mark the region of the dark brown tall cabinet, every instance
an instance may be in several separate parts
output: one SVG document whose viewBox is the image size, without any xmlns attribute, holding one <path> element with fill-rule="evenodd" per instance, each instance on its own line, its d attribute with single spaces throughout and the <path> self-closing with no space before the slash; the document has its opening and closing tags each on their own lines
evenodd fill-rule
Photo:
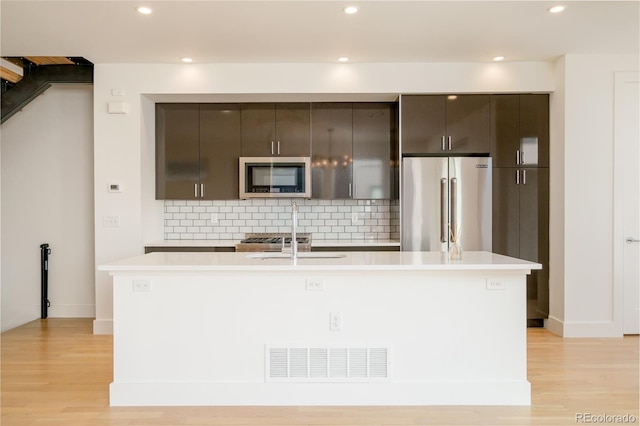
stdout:
<svg viewBox="0 0 640 426">
<path fill-rule="evenodd" d="M 527 314 L 530 324 L 534 325 L 548 317 L 549 303 L 549 147 L 549 95 L 522 94 L 524 95 L 492 95 L 492 143 L 493 169 L 493 252 L 536 262 L 543 264 L 542 270 L 532 272 L 527 278 Z"/>
<path fill-rule="evenodd" d="M 486 153 L 490 152 L 491 110 L 491 95 L 403 95 L 401 100 L 402 155 L 421 154 L 453 154 Z"/>
<path fill-rule="evenodd" d="M 156 199 L 166 199 L 189 200 L 233 199 L 238 197 L 238 158 L 240 154 L 241 125 L 240 118 L 240 107 L 236 104 L 156 104 Z"/>
<path fill-rule="evenodd" d="M 242 156 L 251 157 L 281 156 L 286 157 L 309 157 L 311 148 L 310 117 L 310 103 L 256 103 L 254 104 L 242 104 Z"/>
</svg>

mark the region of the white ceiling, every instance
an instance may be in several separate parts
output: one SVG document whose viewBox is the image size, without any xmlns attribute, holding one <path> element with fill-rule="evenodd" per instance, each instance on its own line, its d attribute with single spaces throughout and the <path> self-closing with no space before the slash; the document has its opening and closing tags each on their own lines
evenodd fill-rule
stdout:
<svg viewBox="0 0 640 426">
<path fill-rule="evenodd" d="M 296 0 L 284 1 L 84 1 L 80 0 L 60 1 L 2 0 L 0 4 L 1 24 L 0 55 L 5 56 L 82 56 L 95 63 L 179 63 L 181 57 L 193 57 L 194 63 L 313 62 L 335 62 L 339 56 L 347 56 L 354 62 L 487 62 L 497 55 L 504 55 L 507 61 L 548 61 L 570 53 L 639 53 L 639 1 L 562 1 L 568 8 L 561 14 L 550 14 L 547 9 L 558 2 L 542 1 L 329 1 Z M 147 16 L 138 14 L 134 7 L 144 4 L 153 7 L 153 13 Z M 361 7 L 357 15 L 346 15 L 342 9 L 351 3 Z"/>
</svg>

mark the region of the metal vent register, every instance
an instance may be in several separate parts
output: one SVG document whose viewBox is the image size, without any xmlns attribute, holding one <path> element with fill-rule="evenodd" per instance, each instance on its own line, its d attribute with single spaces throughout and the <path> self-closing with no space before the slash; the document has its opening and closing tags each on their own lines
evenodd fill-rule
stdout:
<svg viewBox="0 0 640 426">
<path fill-rule="evenodd" d="M 265 351 L 266 363 L 266 381 L 324 382 L 329 381 L 339 382 L 350 381 L 379 381 L 389 378 L 389 349 L 385 347 L 356 347 L 352 348 L 342 347 L 283 347 L 267 346 Z"/>
</svg>

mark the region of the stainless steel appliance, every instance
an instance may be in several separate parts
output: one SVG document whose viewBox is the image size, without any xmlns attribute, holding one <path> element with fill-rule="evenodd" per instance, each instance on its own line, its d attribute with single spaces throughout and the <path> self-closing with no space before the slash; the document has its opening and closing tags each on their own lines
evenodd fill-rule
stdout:
<svg viewBox="0 0 640 426">
<path fill-rule="evenodd" d="M 241 199 L 261 197 L 298 197 L 311 198 L 311 174 L 310 157 L 239 157 L 239 195 Z"/>
<path fill-rule="evenodd" d="M 491 157 L 403 157 L 402 163 L 401 249 L 407 251 L 449 251 L 452 235 L 457 236 L 457 241 L 463 251 L 474 250 L 492 251 L 492 200 Z"/>
<path fill-rule="evenodd" d="M 235 247 L 237 252 L 281 252 L 283 248 L 288 249 L 291 245 L 291 234 L 261 233 L 252 233 L 246 235 L 244 239 L 239 242 Z M 297 233 L 296 238 L 298 250 L 306 252 L 311 251 L 311 234 L 307 233 Z"/>
</svg>

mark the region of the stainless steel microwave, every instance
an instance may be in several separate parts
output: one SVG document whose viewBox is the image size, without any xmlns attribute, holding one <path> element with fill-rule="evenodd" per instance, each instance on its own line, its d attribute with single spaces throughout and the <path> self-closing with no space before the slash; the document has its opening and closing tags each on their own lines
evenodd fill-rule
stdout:
<svg viewBox="0 0 640 426">
<path fill-rule="evenodd" d="M 248 198 L 277 197 L 289 198 L 294 197 L 311 198 L 311 176 L 310 157 L 239 157 L 239 198 L 244 199 Z"/>
</svg>

